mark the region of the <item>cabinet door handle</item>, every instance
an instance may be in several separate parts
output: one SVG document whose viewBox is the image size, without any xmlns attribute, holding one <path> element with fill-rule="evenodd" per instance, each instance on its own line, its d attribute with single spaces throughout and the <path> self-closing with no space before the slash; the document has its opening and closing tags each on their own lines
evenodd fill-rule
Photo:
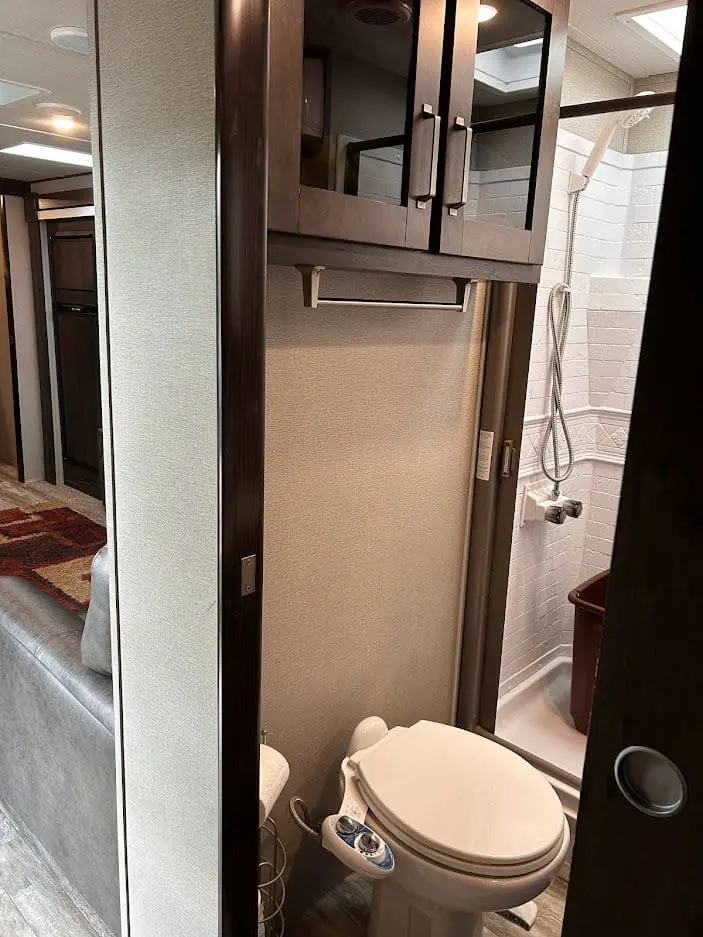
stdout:
<svg viewBox="0 0 703 937">
<path fill-rule="evenodd" d="M 418 207 L 425 207 L 425 204 L 435 198 L 437 193 L 438 164 L 440 139 L 441 119 L 440 115 L 434 113 L 433 107 L 429 104 L 422 104 L 421 114 L 423 121 L 432 120 L 432 146 L 429 177 L 425 192 L 416 196 Z"/>
<path fill-rule="evenodd" d="M 463 154 L 461 184 L 459 192 L 459 198 L 452 201 L 447 201 L 447 206 L 451 215 L 456 215 L 459 209 L 463 207 L 468 200 L 468 196 L 470 172 L 470 160 L 471 152 L 472 130 L 468 125 L 463 117 L 457 115 L 452 130 L 465 133 L 464 156 Z"/>
</svg>

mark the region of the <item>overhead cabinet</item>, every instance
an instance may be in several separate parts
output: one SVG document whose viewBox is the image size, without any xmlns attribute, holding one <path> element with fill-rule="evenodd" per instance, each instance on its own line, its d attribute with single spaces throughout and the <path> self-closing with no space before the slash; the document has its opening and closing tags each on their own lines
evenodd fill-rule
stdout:
<svg viewBox="0 0 703 937">
<path fill-rule="evenodd" d="M 469 0 L 272 0 L 269 138 L 269 230 L 463 256 L 535 264 L 542 260 L 556 136 L 566 38 L 567 0 L 492 0 L 491 7 Z"/>
</svg>

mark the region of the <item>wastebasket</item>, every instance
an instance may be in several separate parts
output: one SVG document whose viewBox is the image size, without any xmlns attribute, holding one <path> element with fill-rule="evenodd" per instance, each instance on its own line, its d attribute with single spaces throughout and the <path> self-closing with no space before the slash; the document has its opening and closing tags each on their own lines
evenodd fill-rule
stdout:
<svg viewBox="0 0 703 937">
<path fill-rule="evenodd" d="M 603 632 L 603 620 L 610 569 L 591 578 L 574 589 L 568 595 L 568 599 L 575 606 L 574 619 L 573 663 L 572 669 L 570 710 L 576 728 L 584 734 L 588 733 L 598 661 L 600 652 Z"/>
</svg>

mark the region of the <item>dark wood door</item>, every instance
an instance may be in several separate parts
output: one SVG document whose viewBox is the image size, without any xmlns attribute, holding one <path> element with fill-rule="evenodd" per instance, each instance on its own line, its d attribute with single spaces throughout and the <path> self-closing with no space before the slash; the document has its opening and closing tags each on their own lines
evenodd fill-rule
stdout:
<svg viewBox="0 0 703 937">
<path fill-rule="evenodd" d="M 427 249 L 429 245 L 431 204 L 436 195 L 441 124 L 439 102 L 446 0 L 418 0 L 413 4 L 399 4 L 396 11 L 316 0 L 272 0 L 271 11 L 269 190 L 268 226 L 273 230 L 383 245 Z"/>
<path fill-rule="evenodd" d="M 700 877 L 703 824 L 703 704 L 701 694 L 701 661 L 703 657 L 703 488 L 700 483 L 700 421 L 703 410 L 703 375 L 697 338 L 701 296 L 699 243 L 687 221 L 703 210 L 699 155 L 691 134 L 700 116 L 700 95 L 703 84 L 703 9 L 691 2 L 681 62 L 668 163 L 643 336 L 604 624 L 604 633 L 585 766 L 564 932 L 565 937 L 660 937 L 665 934 L 692 937 L 702 932 L 703 906 Z M 645 752 L 617 762 L 621 752 L 638 745 L 661 753 L 679 768 L 688 792 L 685 801 L 676 803 L 682 791 L 674 769 Z"/>
<path fill-rule="evenodd" d="M 102 500 L 103 494 L 99 350 L 94 225 L 92 217 L 53 222 L 49 230 L 50 261 L 63 470 L 64 483 Z"/>
<path fill-rule="evenodd" d="M 449 27 L 450 62 L 444 64 L 451 74 L 447 106 L 441 198 L 434 205 L 432 245 L 443 253 L 527 263 L 542 263 L 558 124 L 565 50 L 569 0 L 504 0 L 497 16 L 482 20 L 478 0 L 457 0 Z"/>
<path fill-rule="evenodd" d="M 100 430 L 101 424 L 98 322 L 97 310 L 93 308 L 57 304 L 54 311 L 64 476 L 65 484 L 102 499 Z"/>
</svg>

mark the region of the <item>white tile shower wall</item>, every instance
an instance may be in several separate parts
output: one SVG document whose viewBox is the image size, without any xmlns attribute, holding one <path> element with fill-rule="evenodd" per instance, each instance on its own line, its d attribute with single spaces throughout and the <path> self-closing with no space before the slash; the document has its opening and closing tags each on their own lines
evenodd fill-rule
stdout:
<svg viewBox="0 0 703 937">
<path fill-rule="evenodd" d="M 548 299 L 551 287 L 563 279 L 566 239 L 569 173 L 581 170 L 593 143 L 562 129 L 558 141 L 544 265 L 539 287 L 529 377 L 506 611 L 500 691 L 501 695 L 537 671 L 548 656 L 571 650 L 573 610 L 566 596 L 575 585 L 609 566 L 646 300 L 667 153 L 623 154 L 609 150 L 580 201 L 574 260 L 571 327 L 564 365 L 564 401 L 578 462 L 564 489 L 585 504 L 583 517 L 559 527 L 547 524 L 518 527 L 523 488 L 542 482 L 549 487 L 539 468 L 539 455 L 549 407 L 549 349 Z"/>
</svg>

